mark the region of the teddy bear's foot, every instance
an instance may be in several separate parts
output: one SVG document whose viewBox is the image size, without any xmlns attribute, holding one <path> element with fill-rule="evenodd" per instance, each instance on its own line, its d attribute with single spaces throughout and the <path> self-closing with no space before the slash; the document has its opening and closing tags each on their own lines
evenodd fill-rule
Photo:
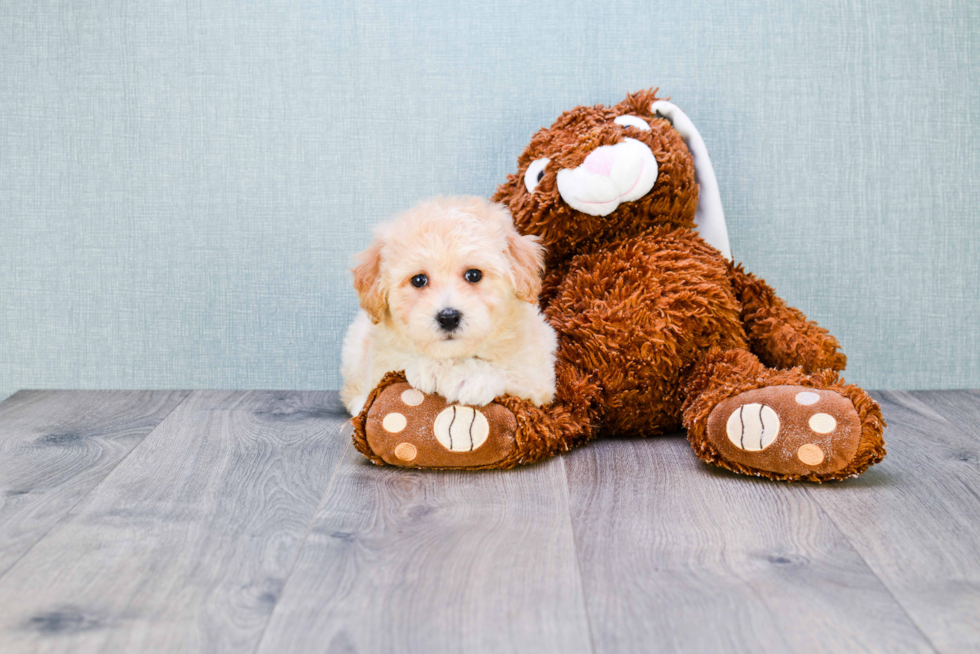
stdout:
<svg viewBox="0 0 980 654">
<path fill-rule="evenodd" d="M 517 425 L 513 412 L 496 402 L 483 407 L 448 404 L 439 395 L 427 395 L 413 388 L 407 382 L 397 382 L 383 387 L 363 416 L 363 438 L 354 440 L 359 450 L 375 462 L 404 467 L 449 469 L 497 467 L 513 455 L 516 448 L 515 434 Z"/>
<path fill-rule="evenodd" d="M 707 424 L 707 437 L 723 459 L 754 470 L 790 476 L 818 478 L 824 475 L 831 476 L 847 467 L 856 458 L 862 431 L 861 419 L 851 400 L 833 391 L 798 386 L 780 385 L 751 390 L 722 401 L 710 413 Z"/>
</svg>

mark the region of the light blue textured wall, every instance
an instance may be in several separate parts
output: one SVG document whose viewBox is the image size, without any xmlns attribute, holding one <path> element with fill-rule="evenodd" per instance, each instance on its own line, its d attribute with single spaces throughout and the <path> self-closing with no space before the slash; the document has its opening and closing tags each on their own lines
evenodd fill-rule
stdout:
<svg viewBox="0 0 980 654">
<path fill-rule="evenodd" d="M 851 359 L 848 378 L 871 387 L 980 387 L 980 3 L 914 1 L 785 3 L 736 0 L 551 4 L 510 0 L 495 3 L 44 0 L 0 2 L 0 396 L 19 387 L 336 387 L 339 341 L 356 304 L 346 269 L 350 255 L 368 243 L 369 226 L 429 195 L 493 192 L 533 132 L 576 103 L 617 103 L 627 91 L 658 85 L 692 116 L 713 152 L 736 256 L 775 285 L 784 297 L 837 334 Z"/>
</svg>

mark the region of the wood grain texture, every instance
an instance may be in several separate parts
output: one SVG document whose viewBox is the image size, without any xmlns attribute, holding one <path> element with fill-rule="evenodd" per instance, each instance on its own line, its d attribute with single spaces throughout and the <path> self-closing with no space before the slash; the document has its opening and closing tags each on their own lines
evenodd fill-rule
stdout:
<svg viewBox="0 0 980 654">
<path fill-rule="evenodd" d="M 980 652 L 980 394 L 974 391 L 877 393 L 888 421 L 889 457 L 858 479 L 830 485 L 782 484 L 738 476 L 700 464 L 681 437 L 600 441 L 560 459 L 508 472 L 436 473 L 371 467 L 348 446 L 347 417 L 333 393 L 251 392 L 44 392 L 21 392 L 0 405 L 0 556 L 8 556 L 7 574 L 0 574 L 0 652 L 184 651 L 343 652 L 526 651 L 530 652 L 733 651 Z"/>
<path fill-rule="evenodd" d="M 602 441 L 566 456 L 572 517 L 596 653 L 668 651 L 681 652 L 837 651 L 931 651 L 931 647 L 858 554 L 801 486 L 774 483 L 735 475 L 698 462 L 681 436 L 652 439 Z"/>
<path fill-rule="evenodd" d="M 254 650 L 339 459 L 350 440 L 339 433 L 347 417 L 333 393 L 195 392 L 135 449 L 79 506 L 73 517 L 40 542 L 0 579 L 0 652 L 161 652 L 165 651 L 238 652 Z"/>
<path fill-rule="evenodd" d="M 938 650 L 944 652 L 980 652 L 980 394 L 968 391 L 875 393 L 889 426 L 885 433 L 889 453 L 883 462 L 858 479 L 841 485 L 808 489 L 808 494 L 820 504 Z"/>
<path fill-rule="evenodd" d="M 569 519 L 565 477 L 561 459 L 506 472 L 425 472 L 373 467 L 351 449 L 343 461 L 262 642 L 259 652 L 550 652 L 571 653 L 592 651 Z"/>
<path fill-rule="evenodd" d="M 112 471 L 189 393 L 182 391 L 21 391 L 0 404 L 0 577 L 71 511 L 74 506 Z"/>
</svg>

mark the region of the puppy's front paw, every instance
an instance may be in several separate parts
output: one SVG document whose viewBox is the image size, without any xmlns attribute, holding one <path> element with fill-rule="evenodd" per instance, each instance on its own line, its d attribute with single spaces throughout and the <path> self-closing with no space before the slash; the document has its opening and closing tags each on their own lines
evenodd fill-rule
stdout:
<svg viewBox="0 0 980 654">
<path fill-rule="evenodd" d="M 504 394 L 505 384 L 503 377 L 487 373 L 472 373 L 456 381 L 451 389 L 445 395 L 447 401 L 473 406 L 484 406 L 489 404 L 498 396 Z"/>
<path fill-rule="evenodd" d="M 347 406 L 350 415 L 355 416 L 359 415 L 363 409 L 367 399 L 367 395 L 360 395 L 350 400 Z"/>
<path fill-rule="evenodd" d="M 406 366 L 405 373 L 406 379 L 412 387 L 426 394 L 433 394 L 438 392 L 437 381 L 439 377 L 437 366 L 424 361 L 415 361 Z"/>
</svg>

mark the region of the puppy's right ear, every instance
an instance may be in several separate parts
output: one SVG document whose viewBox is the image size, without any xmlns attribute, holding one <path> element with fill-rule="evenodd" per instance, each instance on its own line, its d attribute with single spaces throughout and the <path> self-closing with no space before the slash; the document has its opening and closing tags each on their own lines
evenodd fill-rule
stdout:
<svg viewBox="0 0 980 654">
<path fill-rule="evenodd" d="M 368 314 L 373 324 L 377 324 L 382 320 L 387 310 L 387 295 L 384 291 L 381 284 L 381 261 L 382 241 L 376 237 L 369 247 L 356 257 L 357 264 L 352 270 L 354 278 L 354 287 L 359 296 L 361 306 Z"/>
</svg>

